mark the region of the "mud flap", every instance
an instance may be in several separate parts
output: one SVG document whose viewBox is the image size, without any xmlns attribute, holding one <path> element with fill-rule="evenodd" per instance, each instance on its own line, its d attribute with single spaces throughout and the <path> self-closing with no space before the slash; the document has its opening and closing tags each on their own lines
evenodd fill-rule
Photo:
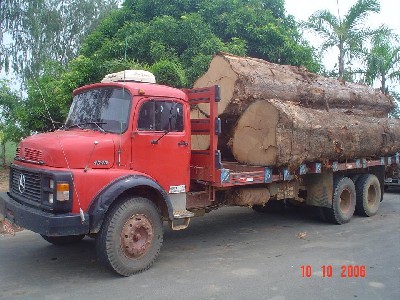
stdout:
<svg viewBox="0 0 400 300">
<path fill-rule="evenodd" d="M 333 171 L 327 171 L 320 174 L 309 174 L 305 176 L 305 183 L 307 190 L 307 195 L 306 204 L 309 205 L 321 207 L 332 207 L 333 183 Z"/>
</svg>

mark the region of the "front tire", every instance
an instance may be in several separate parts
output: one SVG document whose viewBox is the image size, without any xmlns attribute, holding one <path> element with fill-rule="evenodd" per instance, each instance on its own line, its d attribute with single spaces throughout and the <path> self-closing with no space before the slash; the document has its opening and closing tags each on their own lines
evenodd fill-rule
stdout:
<svg viewBox="0 0 400 300">
<path fill-rule="evenodd" d="M 372 216 L 376 214 L 379 208 L 381 200 L 381 188 L 380 183 L 378 179 L 375 175 L 371 174 L 365 174 L 358 179 L 356 183 L 357 200 L 356 201 L 356 213 L 359 215 L 368 217 Z"/>
<path fill-rule="evenodd" d="M 353 215 L 355 210 L 356 200 L 356 194 L 354 182 L 350 178 L 346 177 L 334 179 L 333 189 L 332 208 L 324 208 L 324 214 L 327 220 L 332 223 L 337 224 L 343 224 L 349 222 Z"/>
<path fill-rule="evenodd" d="M 145 198 L 135 197 L 125 199 L 109 211 L 96 240 L 96 245 L 99 259 L 102 263 L 115 272 L 123 276 L 129 276 L 147 270 L 155 261 L 159 253 L 163 240 L 163 229 L 161 217 L 155 204 Z"/>
</svg>

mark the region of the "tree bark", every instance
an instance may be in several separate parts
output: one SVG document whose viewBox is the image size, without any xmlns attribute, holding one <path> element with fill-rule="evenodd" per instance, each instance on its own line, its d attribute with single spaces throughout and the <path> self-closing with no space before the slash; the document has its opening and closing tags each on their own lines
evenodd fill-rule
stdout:
<svg viewBox="0 0 400 300">
<path fill-rule="evenodd" d="M 339 55 L 338 59 L 339 67 L 339 80 L 343 80 L 344 76 L 344 45 L 342 41 L 340 41 L 339 46 Z"/>
<path fill-rule="evenodd" d="M 296 168 L 301 164 L 307 162 L 333 160 L 343 161 L 349 159 L 365 157 L 377 157 L 395 153 L 400 151 L 400 119 L 379 118 L 346 114 L 337 109 L 332 109 L 328 112 L 299 106 L 292 103 L 274 99 L 258 101 L 250 105 L 246 111 L 242 114 L 233 130 L 232 136 L 228 144 L 236 160 L 242 163 L 254 165 L 279 166 L 283 165 Z"/>
</svg>

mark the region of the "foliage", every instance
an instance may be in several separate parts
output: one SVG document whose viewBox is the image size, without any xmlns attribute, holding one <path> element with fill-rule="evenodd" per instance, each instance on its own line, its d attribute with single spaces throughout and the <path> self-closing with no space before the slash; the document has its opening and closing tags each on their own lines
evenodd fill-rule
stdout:
<svg viewBox="0 0 400 300">
<path fill-rule="evenodd" d="M 224 51 L 239 55 L 248 55 L 265 59 L 275 62 L 306 66 L 313 71 L 319 71 L 319 64 L 312 59 L 312 50 L 303 42 L 292 18 L 285 17 L 283 0 L 271 0 L 267 1 L 255 0 L 251 1 L 239 0 L 203 0 L 199 1 L 187 0 L 164 1 L 158 0 L 125 0 L 123 7 L 104 20 L 96 30 L 90 35 L 83 45 L 81 54 L 89 58 L 105 60 L 118 57 L 128 57 L 142 63 L 151 65 L 161 60 L 169 60 L 180 63 L 186 75 L 188 85 L 192 84 L 196 78 L 206 70 L 213 54 L 217 51 Z"/>
<path fill-rule="evenodd" d="M 183 69 L 179 62 L 176 62 L 168 60 L 161 60 L 153 64 L 151 68 L 151 72 L 155 75 L 159 84 L 170 85 L 175 85 L 179 87 L 183 87 L 187 84 L 187 80 Z"/>
<path fill-rule="evenodd" d="M 395 101 L 395 107 L 391 113 L 390 112 L 390 116 L 394 118 L 399 118 L 400 120 L 400 94 L 393 91 L 389 93 L 392 95 Z"/>
<path fill-rule="evenodd" d="M 14 91 L 9 88 L 9 83 L 3 80 L 0 80 L 0 134 L 0 143 L 3 144 L 9 141 L 18 141 L 23 134 L 18 123 L 18 115 L 22 102 L 20 96 Z"/>
<path fill-rule="evenodd" d="M 131 68 L 150 70 L 155 73 L 158 82 L 172 86 L 183 87 L 191 86 L 196 79 L 206 71 L 213 55 L 219 50 L 239 55 L 248 55 L 286 64 L 301 65 L 315 72 L 321 67 L 313 58 L 313 51 L 303 40 L 292 17 L 285 16 L 284 0 L 172 0 L 168 1 L 154 0 L 125 0 L 121 8 L 113 11 L 99 23 L 95 30 L 90 33 L 84 41 L 77 57 L 69 61 L 67 66 L 63 62 L 43 64 L 39 78 L 28 80 L 28 98 L 24 104 L 24 112 L 21 123 L 23 127 L 35 131 L 47 131 L 60 126 L 66 116 L 71 100 L 71 92 L 77 87 L 101 80 L 105 74 Z"/>
<path fill-rule="evenodd" d="M 375 80 L 380 80 L 380 88 L 383 93 L 388 93 L 387 79 L 391 79 L 393 83 L 394 81 L 400 82 L 400 48 L 399 37 L 393 34 L 392 30 L 386 29 L 382 30 L 373 37 L 371 49 L 365 52 L 366 62 L 366 80 L 367 84 L 372 85 Z"/>
<path fill-rule="evenodd" d="M 12 163 L 15 157 L 15 156 L 17 145 L 15 142 L 6 142 L 5 144 L 1 145 L 0 150 L 0 155 L 1 165 L 0 170 L 5 167 L 6 167 Z"/>
<path fill-rule="evenodd" d="M 308 28 L 319 34 L 324 40 L 320 50 L 324 51 L 335 46 L 339 48 L 339 56 L 338 61 L 339 71 L 338 69 L 339 78 L 344 78 L 345 68 L 345 59 L 350 60 L 355 56 L 362 54 L 363 44 L 368 37 L 375 33 L 372 29 L 365 27 L 364 20 L 371 12 L 380 12 L 380 5 L 378 0 L 358 0 L 349 10 L 343 19 L 337 17 L 329 11 L 325 10 L 318 11 L 311 15 L 305 25 Z"/>
<path fill-rule="evenodd" d="M 93 30 L 101 17 L 108 13 L 110 9 L 116 8 L 119 1 L 113 0 L 102 1 L 98 0 L 32 0 L 28 1 L 16 0 L 1 0 L 0 5 L 0 71 L 3 67 L 6 72 L 12 71 L 21 76 L 22 79 L 31 78 L 39 75 L 46 60 L 55 60 L 65 66 L 71 58 L 76 56 L 82 42 L 89 32 Z"/>
<path fill-rule="evenodd" d="M 8 86 L 8 82 L 0 80 L 0 133 L 1 163 L 4 167 L 6 164 L 6 152 L 7 154 L 6 144 L 10 144 L 11 141 L 18 141 L 23 135 L 18 122 L 18 110 L 21 104 L 21 100 L 14 90 L 13 92 Z"/>
</svg>

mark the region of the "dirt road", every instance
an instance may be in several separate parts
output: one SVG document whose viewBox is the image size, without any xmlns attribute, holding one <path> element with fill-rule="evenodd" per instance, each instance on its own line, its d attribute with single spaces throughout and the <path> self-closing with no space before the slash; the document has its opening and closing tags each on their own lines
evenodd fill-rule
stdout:
<svg viewBox="0 0 400 300">
<path fill-rule="evenodd" d="M 189 299 L 272 299 L 276 300 L 301 299 L 400 299 L 400 190 L 386 193 L 379 212 L 376 216 L 369 218 L 355 216 L 350 223 L 338 226 L 317 221 L 307 210 L 290 210 L 280 214 L 259 214 L 247 208 L 226 207 L 200 218 L 194 218 L 187 231 L 173 232 L 165 226 L 164 242 L 159 258 L 149 271 L 127 278 L 122 278 L 102 268 L 96 260 L 94 239 L 86 238 L 79 244 L 65 247 L 55 247 L 44 241 L 39 235 L 26 231 L 20 232 L 14 237 L 4 236 L 0 238 L 0 299 Z M 361 276 L 360 269 L 365 269 L 365 275 Z"/>
</svg>

